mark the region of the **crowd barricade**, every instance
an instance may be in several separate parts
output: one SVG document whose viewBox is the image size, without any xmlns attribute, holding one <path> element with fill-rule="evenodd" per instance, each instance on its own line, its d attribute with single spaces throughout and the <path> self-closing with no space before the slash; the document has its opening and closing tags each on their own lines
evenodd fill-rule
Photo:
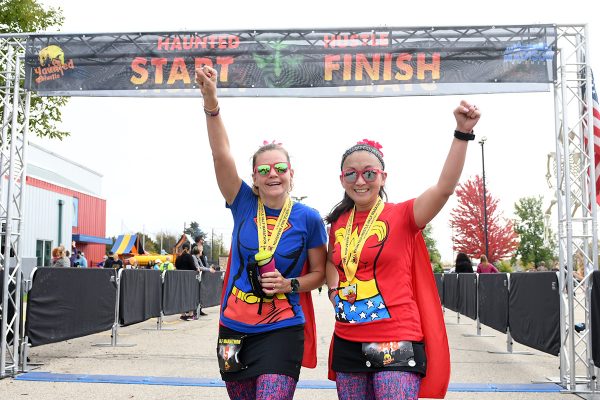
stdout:
<svg viewBox="0 0 600 400">
<path fill-rule="evenodd" d="M 520 354 L 532 354 L 528 352 L 513 352 L 512 347 L 513 341 L 549 354 L 558 355 L 560 348 L 560 297 L 557 273 L 553 272 L 518 273 L 509 274 L 486 274 L 454 273 L 444 274 L 441 280 L 444 307 L 457 312 L 457 324 L 461 314 L 477 321 L 477 334 L 464 336 L 481 336 L 480 323 L 507 334 L 507 351 L 501 353 Z M 600 329 L 600 308 L 597 321 Z M 598 349 L 598 363 L 600 366 L 600 349 Z M 454 325 L 448 321 L 446 325 Z M 597 299 L 600 303 L 600 293 Z"/>
<path fill-rule="evenodd" d="M 116 280 L 115 271 L 111 269 L 52 268 L 46 267 L 36 269 L 33 274 L 31 287 L 28 293 L 25 330 L 26 340 L 32 347 L 66 340 L 105 331 L 111 328 L 114 321 L 116 302 Z"/>
<path fill-rule="evenodd" d="M 509 302 L 509 326 L 511 334 L 514 340 L 529 347 L 554 355 L 558 355 L 560 348 L 560 299 L 558 278 L 556 272 L 539 272 L 533 273 L 519 272 L 511 274 L 510 279 Z"/>
<path fill-rule="evenodd" d="M 111 330 L 111 343 L 98 345 L 105 346 L 117 346 L 118 327 L 142 322 L 154 317 L 160 322 L 163 316 L 194 310 L 202 298 L 204 308 L 219 304 L 223 277 L 222 273 L 207 273 L 201 287 L 196 271 L 165 271 L 163 276 L 160 271 L 150 270 L 119 270 L 95 268 L 58 268 L 44 267 L 33 270 L 28 286 L 28 292 L 26 318 L 23 341 L 24 348 L 53 343 Z"/>
<path fill-rule="evenodd" d="M 220 305 L 220 298 L 223 285 L 224 273 L 220 271 L 213 273 L 205 271 L 201 273 L 200 290 L 200 303 L 204 308 Z"/>
<path fill-rule="evenodd" d="M 196 271 L 182 271 L 170 270 L 165 272 L 162 293 L 162 310 L 164 315 L 171 315 L 191 311 L 196 309 L 199 303 L 199 285 Z"/>
<path fill-rule="evenodd" d="M 592 357 L 594 365 L 598 368 L 600 368 L 600 271 L 593 271 L 591 278 L 592 289 L 591 292 L 591 305 L 590 309 L 591 329 Z"/>
<path fill-rule="evenodd" d="M 508 326 L 508 302 L 509 298 L 508 291 L 508 275 L 505 273 L 500 273 L 496 274 L 479 274 L 478 295 L 478 314 L 480 322 L 485 325 L 502 333 L 506 333 Z"/>
<path fill-rule="evenodd" d="M 474 320 L 477 319 L 477 274 L 473 273 L 462 273 L 458 275 L 458 290 L 457 311 L 461 314 L 466 316 Z"/>
<path fill-rule="evenodd" d="M 142 270 L 124 269 L 120 279 L 119 325 L 126 326 L 142 322 L 154 317 L 161 317 L 162 281 L 161 272 L 157 270 Z"/>
<path fill-rule="evenodd" d="M 458 274 L 445 274 L 443 281 L 443 301 L 444 307 L 454 311 L 458 312 L 458 300 L 459 296 L 458 287 Z"/>
</svg>

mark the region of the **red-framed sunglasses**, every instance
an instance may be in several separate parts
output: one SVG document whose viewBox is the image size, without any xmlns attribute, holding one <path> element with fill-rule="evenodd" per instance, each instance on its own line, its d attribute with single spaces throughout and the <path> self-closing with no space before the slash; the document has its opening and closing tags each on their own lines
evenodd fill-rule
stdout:
<svg viewBox="0 0 600 400">
<path fill-rule="evenodd" d="M 349 168 L 342 171 L 341 176 L 347 183 L 354 183 L 357 181 L 359 174 L 363 178 L 365 182 L 371 182 L 375 181 L 378 175 L 383 173 L 385 171 L 375 168 L 369 167 L 362 170 L 357 170 L 353 168 Z"/>
<path fill-rule="evenodd" d="M 254 173 L 257 173 L 262 176 L 265 176 L 269 174 L 272 167 L 278 175 L 282 175 L 286 173 L 291 167 L 288 162 L 279 162 L 272 164 L 261 164 L 254 167 Z"/>
</svg>

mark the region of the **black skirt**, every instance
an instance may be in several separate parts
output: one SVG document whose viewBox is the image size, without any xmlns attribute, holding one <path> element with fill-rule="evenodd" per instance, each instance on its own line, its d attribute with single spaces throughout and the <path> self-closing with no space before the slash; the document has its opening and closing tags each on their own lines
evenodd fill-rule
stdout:
<svg viewBox="0 0 600 400">
<path fill-rule="evenodd" d="M 223 326 L 219 326 L 219 337 L 228 336 L 244 336 L 242 348 L 239 354 L 240 361 L 247 367 L 237 372 L 226 372 L 220 371 L 223 381 L 237 381 L 256 377 L 263 374 L 277 374 L 290 376 L 297 381 L 299 377 L 304 349 L 304 325 L 297 325 L 263 333 L 253 334 L 245 334 Z"/>
<path fill-rule="evenodd" d="M 412 342 L 415 366 L 395 366 L 377 367 L 369 366 L 365 356 L 362 350 L 362 343 L 349 341 L 341 338 L 334 334 L 334 338 L 332 360 L 332 369 L 337 372 L 356 373 L 390 371 L 401 371 L 418 373 L 424 377 L 426 373 L 426 359 L 425 346 L 423 342 Z"/>
</svg>

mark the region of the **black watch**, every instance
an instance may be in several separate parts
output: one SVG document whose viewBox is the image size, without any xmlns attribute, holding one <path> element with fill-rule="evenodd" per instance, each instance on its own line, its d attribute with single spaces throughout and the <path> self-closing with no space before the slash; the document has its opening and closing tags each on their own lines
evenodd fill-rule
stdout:
<svg viewBox="0 0 600 400">
<path fill-rule="evenodd" d="M 290 281 L 291 289 L 291 293 L 298 293 L 299 291 L 300 286 L 299 282 L 296 278 L 292 278 Z"/>
</svg>

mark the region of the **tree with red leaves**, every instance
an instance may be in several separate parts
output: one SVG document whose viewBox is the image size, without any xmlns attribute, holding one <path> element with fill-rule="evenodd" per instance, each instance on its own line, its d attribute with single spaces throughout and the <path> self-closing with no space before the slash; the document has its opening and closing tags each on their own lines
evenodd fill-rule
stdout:
<svg viewBox="0 0 600 400">
<path fill-rule="evenodd" d="M 463 252 L 473 258 L 477 258 L 485 254 L 484 214 L 483 197 L 483 179 L 478 175 L 464 183 L 457 186 L 456 193 L 458 204 L 451 212 L 451 224 L 453 228 L 453 235 L 454 251 Z M 498 209 L 498 201 L 486 189 L 487 220 L 488 234 L 488 260 L 492 262 L 511 257 L 514 253 L 518 246 L 517 234 L 515 232 L 512 221 L 506 220 Z"/>
</svg>

